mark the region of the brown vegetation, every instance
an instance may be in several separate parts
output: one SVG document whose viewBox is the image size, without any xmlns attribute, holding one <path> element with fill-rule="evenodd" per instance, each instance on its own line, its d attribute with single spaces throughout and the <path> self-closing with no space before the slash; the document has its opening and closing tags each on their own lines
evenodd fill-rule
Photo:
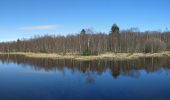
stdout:
<svg viewBox="0 0 170 100">
<path fill-rule="evenodd" d="M 30 58 L 41 58 L 56 59 L 54 60 L 61 59 L 70 59 L 82 61 L 98 60 L 105 60 L 103 59 L 112 60 L 120 60 L 135 59 L 142 58 L 157 57 L 170 57 L 170 52 L 166 51 L 167 52 L 153 53 L 108 53 L 110 52 L 106 53 L 97 55 L 84 56 L 79 54 L 74 54 L 66 53 L 65 55 L 61 54 L 53 53 L 28 53 L 20 52 L 4 53 L 0 53 L 0 55 L 20 55 Z"/>
<path fill-rule="evenodd" d="M 152 53 L 165 51 L 169 51 L 170 49 L 170 32 L 140 32 L 133 29 L 129 30 L 119 31 L 119 27 L 118 26 L 114 24 L 111 29 L 111 30 L 109 34 L 103 33 L 96 33 L 88 29 L 84 29 L 79 33 L 81 34 L 62 36 L 55 36 L 49 35 L 43 36 L 39 36 L 29 39 L 18 39 L 17 41 L 7 42 L 0 43 L 0 52 L 20 52 L 49 53 L 65 54 L 68 53 L 76 54 L 89 55 L 95 55 L 102 54 L 107 52 L 122 53 Z"/>
</svg>

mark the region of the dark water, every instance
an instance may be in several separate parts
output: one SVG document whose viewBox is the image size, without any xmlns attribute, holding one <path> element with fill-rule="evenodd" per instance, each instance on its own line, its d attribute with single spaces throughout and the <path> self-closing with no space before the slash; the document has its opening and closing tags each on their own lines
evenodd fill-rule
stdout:
<svg viewBox="0 0 170 100">
<path fill-rule="evenodd" d="M 61 60 L 39 59 L 26 58 L 23 56 L 18 56 L 14 55 L 12 56 L 4 55 L 0 55 L 0 100 L 170 100 L 170 58 L 150 58 L 142 59 L 127 61 L 109 61 L 105 60 L 101 61 L 87 61 Z"/>
</svg>

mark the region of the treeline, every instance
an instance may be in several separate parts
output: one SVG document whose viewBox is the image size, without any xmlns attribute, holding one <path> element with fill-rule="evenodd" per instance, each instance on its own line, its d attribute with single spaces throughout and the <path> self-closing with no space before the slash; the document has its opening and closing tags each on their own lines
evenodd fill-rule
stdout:
<svg viewBox="0 0 170 100">
<path fill-rule="evenodd" d="M 142 52 L 147 53 L 151 52 L 152 53 L 157 52 L 166 51 L 170 50 L 170 32 L 160 32 L 156 31 L 140 32 L 133 29 L 128 30 L 120 31 L 118 26 L 115 24 L 111 27 L 111 31 L 107 34 L 108 33 L 96 33 L 92 31 L 89 29 L 82 29 L 82 31 L 78 34 L 74 35 L 60 36 L 47 35 L 43 36 L 39 36 L 29 39 L 25 39 L 9 42 L 4 42 L 0 43 L 0 52 L 33 52 L 54 53 L 64 53 L 62 54 L 69 53 L 76 53 L 85 55 L 98 54 L 104 53 L 107 52 L 113 52 L 118 53 L 122 52 L 125 53 Z"/>
</svg>

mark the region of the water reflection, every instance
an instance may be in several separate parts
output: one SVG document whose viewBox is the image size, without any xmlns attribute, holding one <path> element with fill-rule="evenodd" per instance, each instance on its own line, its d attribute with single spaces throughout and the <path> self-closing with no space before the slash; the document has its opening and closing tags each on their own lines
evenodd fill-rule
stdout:
<svg viewBox="0 0 170 100">
<path fill-rule="evenodd" d="M 140 78 L 141 74 L 141 70 L 143 70 L 147 72 L 149 74 L 155 72 L 160 72 L 162 68 L 163 69 L 167 71 L 169 71 L 170 67 L 170 59 L 165 57 L 166 58 L 143 58 L 135 60 L 116 61 L 102 60 L 88 61 L 84 61 L 66 60 L 60 60 L 46 59 L 34 58 L 30 58 L 20 55 L 0 55 L 0 61 L 3 63 L 15 63 L 19 65 L 27 66 L 28 65 L 36 71 L 43 70 L 47 72 L 52 71 L 62 71 L 66 68 L 70 69 L 72 72 L 77 71 L 78 71 L 86 75 L 87 75 L 87 83 L 95 83 L 95 81 L 93 77 L 94 72 L 95 73 L 98 75 L 100 75 L 106 71 L 108 71 L 109 70 L 111 74 L 115 79 L 119 78 L 120 75 L 136 78 Z"/>
<path fill-rule="evenodd" d="M 134 60 L 118 61 L 99 60 L 93 61 L 86 61 L 64 60 L 40 59 L 34 58 L 30 58 L 19 55 L 0 55 L 0 100 L 92 100 L 129 100 L 170 100 L 170 86 L 169 88 L 170 80 L 169 71 L 170 67 L 170 63 L 169 58 L 150 58 Z"/>
</svg>

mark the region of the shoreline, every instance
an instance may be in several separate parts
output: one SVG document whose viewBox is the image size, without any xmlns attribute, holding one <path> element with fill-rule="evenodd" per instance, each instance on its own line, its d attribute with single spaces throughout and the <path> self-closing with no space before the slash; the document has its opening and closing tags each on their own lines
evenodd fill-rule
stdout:
<svg viewBox="0 0 170 100">
<path fill-rule="evenodd" d="M 0 55 L 6 54 L 11 55 L 22 55 L 26 57 L 35 58 L 41 58 L 56 59 L 56 60 L 59 59 L 67 59 L 80 60 L 84 61 L 97 60 L 102 60 L 106 59 L 111 60 L 129 60 L 141 58 L 156 57 L 170 57 L 170 51 L 163 51 L 165 52 L 155 53 L 108 53 L 100 54 L 95 56 L 91 55 L 93 56 L 84 56 L 76 54 L 73 54 L 69 53 L 64 55 L 55 53 L 40 53 L 24 52 L 12 52 L 8 53 L 0 52 Z"/>
</svg>

